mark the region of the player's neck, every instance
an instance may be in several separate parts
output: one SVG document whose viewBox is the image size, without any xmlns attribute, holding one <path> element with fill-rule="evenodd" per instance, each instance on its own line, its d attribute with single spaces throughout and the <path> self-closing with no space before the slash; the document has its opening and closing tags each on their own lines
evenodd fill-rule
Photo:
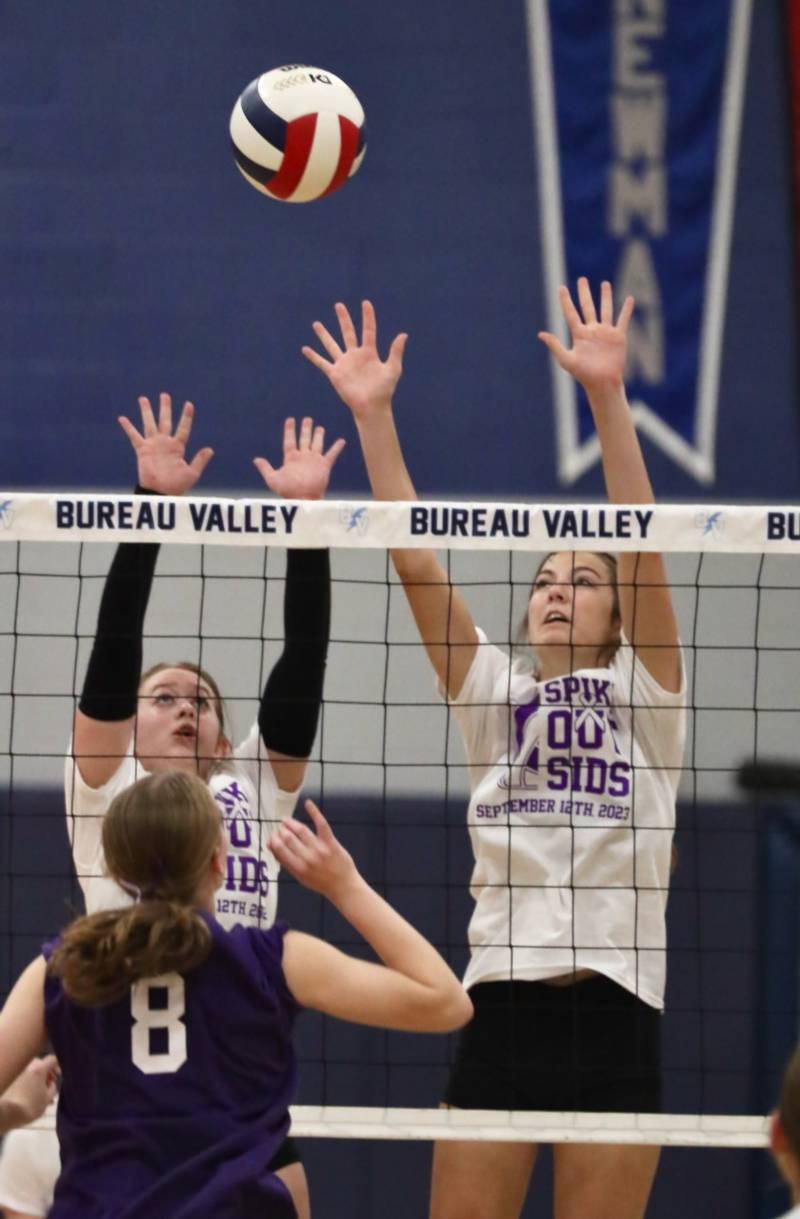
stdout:
<svg viewBox="0 0 800 1219">
<path fill-rule="evenodd" d="M 212 915 L 216 914 L 216 894 L 218 886 L 218 878 L 215 874 L 207 879 L 198 889 L 195 894 L 194 901 L 194 905 L 199 909 Z"/>
<path fill-rule="evenodd" d="M 536 656 L 536 676 L 539 681 L 547 681 L 566 676 L 578 670 L 605 667 L 602 651 L 595 646 L 555 645 L 538 645 Z"/>
</svg>

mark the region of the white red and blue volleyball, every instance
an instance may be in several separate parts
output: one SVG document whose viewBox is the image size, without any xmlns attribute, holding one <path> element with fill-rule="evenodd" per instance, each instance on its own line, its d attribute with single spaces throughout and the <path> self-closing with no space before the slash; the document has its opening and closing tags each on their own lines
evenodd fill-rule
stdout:
<svg viewBox="0 0 800 1219">
<path fill-rule="evenodd" d="M 329 71 L 305 65 L 288 65 L 268 71 L 249 84 L 235 104 L 229 124 L 235 160 L 241 173 L 254 188 L 275 199 L 293 203 L 308 202 L 332 193 L 357 172 L 365 153 L 364 110 L 350 86 Z"/>
</svg>

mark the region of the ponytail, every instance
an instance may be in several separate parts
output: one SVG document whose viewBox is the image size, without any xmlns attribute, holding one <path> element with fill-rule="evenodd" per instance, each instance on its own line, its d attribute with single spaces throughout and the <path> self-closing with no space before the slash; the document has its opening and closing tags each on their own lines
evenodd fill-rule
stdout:
<svg viewBox="0 0 800 1219">
<path fill-rule="evenodd" d="M 195 775 L 171 771 L 151 774 L 126 789 L 113 800 L 103 821 L 102 842 L 108 875 L 138 898 L 132 907 L 100 912 L 76 920 L 63 934 L 49 962 L 49 972 L 60 978 L 65 992 L 77 1005 L 104 1006 L 121 999 L 136 980 L 172 972 L 185 973 L 200 966 L 211 950 L 211 930 L 196 907 L 201 894 L 207 894 L 213 861 L 224 839 L 220 811 L 204 782 Z"/>
<path fill-rule="evenodd" d="M 211 950 L 211 935 L 207 925 L 197 910 L 177 902 L 154 898 L 122 910 L 102 911 L 77 920 L 67 928 L 49 962 L 49 973 L 59 977 L 67 997 L 80 1006 L 101 1007 L 121 1000 L 138 979 L 174 972 L 185 974 L 203 963 Z"/>
</svg>

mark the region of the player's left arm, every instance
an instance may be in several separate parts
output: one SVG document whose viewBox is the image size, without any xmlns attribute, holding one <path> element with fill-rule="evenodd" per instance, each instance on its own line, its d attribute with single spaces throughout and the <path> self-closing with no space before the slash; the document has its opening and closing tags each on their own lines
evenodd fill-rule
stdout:
<svg viewBox="0 0 800 1219">
<path fill-rule="evenodd" d="M 259 707 L 259 729 L 280 789 L 294 793 L 302 784 L 315 737 L 321 704 L 330 630 L 330 563 L 328 549 L 288 550 L 284 599 L 284 648 L 266 682 Z M 345 443 L 341 438 L 324 451 L 325 429 L 306 416 L 302 421 L 298 438 L 294 418 L 288 418 L 284 424 L 283 465 L 276 470 L 264 457 L 254 461 L 267 486 L 284 499 L 321 499 L 327 489 L 332 468 Z"/>
<path fill-rule="evenodd" d="M 44 1016 L 44 984 L 46 965 L 44 957 L 38 956 L 24 971 L 13 988 L 0 1014 L 0 1122 L 0 1133 L 33 1120 L 43 1112 L 53 1095 L 51 1086 L 55 1060 L 42 1060 L 45 1065 L 32 1063 L 33 1059 L 45 1051 L 47 1040 Z"/>
<path fill-rule="evenodd" d="M 654 496 L 624 388 L 623 378 L 627 349 L 627 330 L 635 302 L 628 296 L 614 322 L 612 287 L 606 280 L 601 286 L 599 320 L 587 279 L 578 280 L 579 311 L 566 287 L 560 288 L 560 302 L 573 344 L 568 351 L 554 335 L 542 331 L 539 336 L 562 367 L 585 388 L 600 442 L 607 494 L 610 503 L 653 504 Z M 621 553 L 618 565 L 618 586 L 623 630 L 640 660 L 663 688 L 674 693 L 680 690 L 682 673 L 678 629 L 664 562 L 661 553 Z"/>
</svg>

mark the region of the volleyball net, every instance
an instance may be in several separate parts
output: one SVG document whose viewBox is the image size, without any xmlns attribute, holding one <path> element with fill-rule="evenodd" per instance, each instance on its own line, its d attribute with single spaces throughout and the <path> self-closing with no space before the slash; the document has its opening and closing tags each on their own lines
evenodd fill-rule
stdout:
<svg viewBox="0 0 800 1219">
<path fill-rule="evenodd" d="M 740 1147 L 763 1146 L 781 1067 L 796 1038 L 800 949 L 798 743 L 800 739 L 800 510 L 791 507 L 325 502 L 13 493 L 0 496 L 0 774 L 2 778 L 0 960 L 6 990 L 46 939 L 80 909 L 67 836 L 63 789 L 64 758 L 113 548 L 120 541 L 163 542 L 145 628 L 145 662 L 192 660 L 217 677 L 239 741 L 253 720 L 262 684 L 283 645 L 282 604 L 286 547 L 332 548 L 332 632 L 320 726 L 304 790 L 320 802 L 364 874 L 462 971 L 466 963 L 472 862 L 467 831 L 469 784 L 465 753 L 450 709 L 442 702 L 387 550 L 433 546 L 489 640 L 508 650 L 517 648 L 538 556 L 555 551 L 664 552 L 687 663 L 688 732 L 677 810 L 676 857 L 668 904 L 667 1007 L 663 1022 L 664 1115 L 439 1110 L 452 1055 L 452 1039 L 355 1029 L 308 1013 L 298 1031 L 302 1100 L 293 1113 L 294 1133 L 326 1137 L 628 1142 Z M 331 909 L 289 881 L 281 883 L 279 911 L 290 923 L 358 952 L 353 935 Z"/>
</svg>

